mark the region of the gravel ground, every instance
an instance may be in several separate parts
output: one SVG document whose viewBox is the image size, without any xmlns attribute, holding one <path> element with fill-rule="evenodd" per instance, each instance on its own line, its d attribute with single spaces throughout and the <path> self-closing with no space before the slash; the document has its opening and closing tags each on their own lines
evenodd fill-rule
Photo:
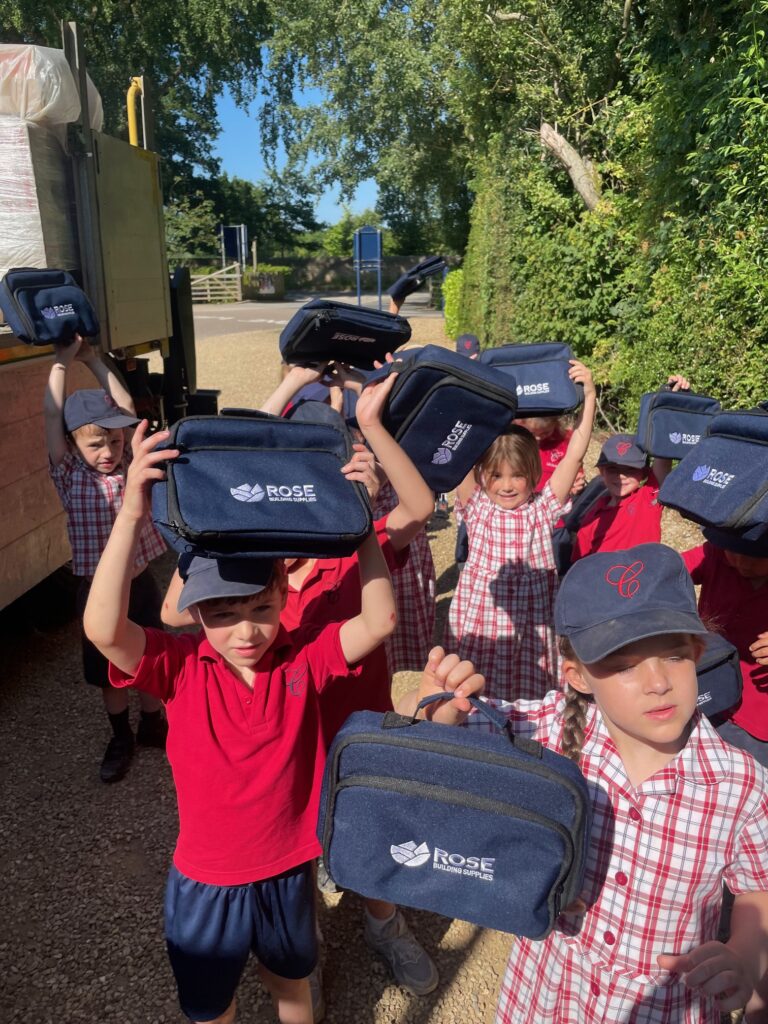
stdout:
<svg viewBox="0 0 768 1024">
<path fill-rule="evenodd" d="M 0 972 L 4 989 L 3 1024 L 157 1024 L 182 1021 L 162 937 L 162 894 L 176 832 L 175 803 L 169 767 L 160 751 L 139 750 L 127 779 L 109 788 L 98 781 L 98 766 L 108 734 L 99 696 L 80 681 L 78 625 L 64 613 L 72 600 L 66 581 L 57 589 L 48 585 L 0 614 L 0 630 L 7 660 L 0 700 L 0 775 L 3 793 L 0 820 L 0 865 L 6 881 L 0 894 Z M 426 913 L 406 912 L 414 931 L 437 961 L 442 981 L 435 994 L 423 999 L 412 998 L 391 984 L 383 966 L 369 953 L 362 940 L 362 911 L 358 897 L 323 896 L 320 919 L 325 938 L 325 974 L 329 1024 L 490 1024 L 511 937 Z M 257 406 L 277 382 L 279 361 L 275 334 L 259 332 L 208 339 L 199 345 L 199 386 L 221 388 L 221 405 Z M 456 578 L 453 556 L 455 531 L 452 520 L 433 520 L 428 527 L 438 573 L 438 636 L 441 631 Z M 276 1019 L 252 969 L 246 972 L 240 992 L 241 1022 L 271 1022 Z M 698 530 L 666 511 L 665 540 L 680 549 L 697 541 Z M 414 343 L 444 342 L 441 319 L 414 320 Z M 416 675 L 401 673 L 395 679 L 396 694 L 413 686 Z M 170 575 L 172 560 L 168 555 L 157 564 L 162 582 Z M 587 464 L 595 465 L 596 443 Z"/>
</svg>

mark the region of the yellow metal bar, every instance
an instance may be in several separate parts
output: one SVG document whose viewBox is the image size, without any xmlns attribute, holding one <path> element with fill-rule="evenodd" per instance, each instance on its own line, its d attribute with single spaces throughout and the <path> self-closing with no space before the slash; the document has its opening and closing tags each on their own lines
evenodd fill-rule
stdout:
<svg viewBox="0 0 768 1024">
<path fill-rule="evenodd" d="M 142 93 L 141 79 L 137 77 L 133 77 L 127 92 L 127 112 L 129 141 L 132 146 L 139 147 L 139 140 L 138 121 L 136 109 L 136 103 L 137 99 Z"/>
</svg>

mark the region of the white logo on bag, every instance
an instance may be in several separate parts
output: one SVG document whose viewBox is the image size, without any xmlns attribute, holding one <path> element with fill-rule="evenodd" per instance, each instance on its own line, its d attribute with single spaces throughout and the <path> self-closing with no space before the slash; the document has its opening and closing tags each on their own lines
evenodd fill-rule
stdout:
<svg viewBox="0 0 768 1024">
<path fill-rule="evenodd" d="M 55 319 L 57 318 L 75 314 L 74 306 L 70 303 L 65 303 L 67 304 L 55 305 L 41 308 L 41 312 L 44 318 L 49 319 Z"/>
<path fill-rule="evenodd" d="M 371 337 L 360 336 L 341 332 L 337 332 L 332 336 L 331 340 L 347 341 L 369 343 L 375 343 L 376 339 Z"/>
<path fill-rule="evenodd" d="M 494 882 L 495 862 L 496 858 L 471 856 L 454 853 L 436 847 L 432 853 L 432 868 L 462 877 L 474 878 L 484 881 Z M 430 850 L 426 843 L 416 844 L 413 840 L 403 844 L 390 846 L 390 854 L 397 863 L 405 867 L 414 868 L 424 866 L 430 860 Z"/>
<path fill-rule="evenodd" d="M 392 845 L 390 848 L 390 853 L 392 857 L 397 863 L 407 867 L 413 868 L 421 866 L 429 860 L 430 856 L 430 850 L 426 843 L 417 846 L 415 842 L 411 841 L 401 845 Z"/>
<path fill-rule="evenodd" d="M 701 435 L 691 434 L 676 432 L 671 432 L 668 436 L 671 443 L 676 444 L 691 445 L 695 445 L 699 443 Z"/>
<path fill-rule="evenodd" d="M 550 391 L 550 386 L 549 382 L 540 382 L 532 384 L 518 385 L 516 391 L 518 396 L 523 395 L 527 396 L 532 395 L 548 394 Z"/>
<path fill-rule="evenodd" d="M 472 428 L 472 424 L 458 420 L 453 426 L 448 434 L 441 444 L 433 454 L 432 459 L 432 464 L 439 465 L 444 465 L 451 461 L 453 453 L 460 447 Z"/>
<path fill-rule="evenodd" d="M 280 485 L 268 484 L 264 487 L 257 483 L 253 485 L 245 483 L 235 488 L 230 488 L 230 494 L 237 500 L 243 502 L 258 502 L 265 498 L 271 502 L 289 502 L 308 503 L 317 501 L 317 496 L 314 489 L 314 484 L 294 485 Z"/>
<path fill-rule="evenodd" d="M 264 497 L 265 493 L 263 489 L 258 483 L 251 486 L 246 483 L 236 488 L 231 488 L 229 493 L 237 500 L 243 502 L 256 502 L 261 501 Z"/>
<path fill-rule="evenodd" d="M 735 474 L 722 471 L 707 465 L 699 466 L 693 471 L 692 480 L 696 482 L 701 482 L 719 489 L 725 489 L 735 477 Z"/>
</svg>

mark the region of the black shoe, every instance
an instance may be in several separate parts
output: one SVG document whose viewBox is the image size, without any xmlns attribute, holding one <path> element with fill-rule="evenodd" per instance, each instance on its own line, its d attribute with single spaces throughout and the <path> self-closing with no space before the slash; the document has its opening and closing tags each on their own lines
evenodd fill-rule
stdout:
<svg viewBox="0 0 768 1024">
<path fill-rule="evenodd" d="M 113 783 L 121 780 L 128 771 L 133 756 L 135 743 L 132 733 L 129 738 L 125 738 L 113 736 L 108 743 L 101 765 L 100 772 L 101 781 L 105 783 Z"/>
<path fill-rule="evenodd" d="M 140 718 L 136 736 L 136 741 L 139 745 L 161 749 L 165 749 L 168 730 L 168 722 L 162 713 L 158 713 L 156 716 L 146 717 L 142 715 Z"/>
</svg>

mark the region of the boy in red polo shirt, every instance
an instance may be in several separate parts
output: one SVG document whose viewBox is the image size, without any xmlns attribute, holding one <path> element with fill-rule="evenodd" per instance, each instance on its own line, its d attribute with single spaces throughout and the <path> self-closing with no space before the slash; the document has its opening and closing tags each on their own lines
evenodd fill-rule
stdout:
<svg viewBox="0 0 768 1024">
<path fill-rule="evenodd" d="M 279 624 L 287 590 L 282 563 L 253 559 L 192 559 L 186 569 L 179 607 L 191 610 L 203 632 L 176 636 L 141 627 L 128 618 L 128 596 L 136 547 L 149 514 L 150 484 L 163 477 L 162 462 L 178 455 L 178 450 L 155 450 L 168 431 L 147 438 L 145 421 L 136 430 L 123 504 L 94 576 L 84 620 L 87 635 L 109 661 L 113 686 L 133 685 L 165 701 L 169 724 L 167 751 L 177 792 L 180 830 L 166 895 L 166 938 L 182 1007 L 191 1021 L 230 1024 L 235 1020 L 235 991 L 251 949 L 258 955 L 260 973 L 283 1024 L 313 1024 L 308 978 L 317 961 L 312 862 L 320 850 L 314 831 L 325 752 L 316 698 L 329 677 L 338 676 L 380 644 L 395 626 L 395 607 L 390 578 L 375 536 L 371 533 L 358 552 L 362 610 L 356 617 L 329 625 L 308 643 Z"/>
</svg>

